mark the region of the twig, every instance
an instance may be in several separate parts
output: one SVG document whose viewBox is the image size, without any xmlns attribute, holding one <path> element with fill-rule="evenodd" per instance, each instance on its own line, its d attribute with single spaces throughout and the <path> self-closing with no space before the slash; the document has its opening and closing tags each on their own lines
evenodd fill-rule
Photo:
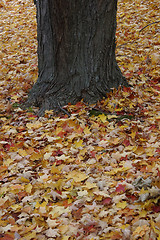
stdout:
<svg viewBox="0 0 160 240">
<path fill-rule="evenodd" d="M 149 26 L 160 22 L 160 21 L 157 21 L 153 22 L 149 24 L 148 24 L 140 30 L 138 31 L 140 32 L 144 30 L 145 28 Z M 130 41 L 132 42 L 127 42 L 123 44 L 117 46 L 116 48 L 119 48 L 128 44 L 132 44 L 137 42 L 135 41 Z"/>
<path fill-rule="evenodd" d="M 62 111 L 70 117 L 71 117 L 71 116 L 68 111 L 67 111 L 61 107 L 60 103 L 58 101 L 58 106 L 60 109 Z"/>
<path fill-rule="evenodd" d="M 153 22 L 149 24 L 148 24 L 140 30 L 138 31 L 140 32 L 144 30 L 145 28 L 149 26 L 160 22 L 160 21 L 157 21 Z"/>
<path fill-rule="evenodd" d="M 123 57 L 132 58 L 134 58 L 126 55 L 124 55 L 118 54 L 115 56 L 119 57 Z"/>
<path fill-rule="evenodd" d="M 137 41 L 130 41 L 132 42 L 127 42 L 120 45 L 116 46 L 116 48 L 119 48 L 128 44 L 132 44 L 136 42 Z"/>
<path fill-rule="evenodd" d="M 100 112 L 102 114 L 107 114 L 107 112 L 102 110 L 98 108 L 92 107 L 88 104 L 84 102 L 82 103 L 91 109 L 89 110 L 92 111 L 92 110 L 95 111 Z M 112 114 L 111 113 L 111 115 L 112 115 Z"/>
</svg>

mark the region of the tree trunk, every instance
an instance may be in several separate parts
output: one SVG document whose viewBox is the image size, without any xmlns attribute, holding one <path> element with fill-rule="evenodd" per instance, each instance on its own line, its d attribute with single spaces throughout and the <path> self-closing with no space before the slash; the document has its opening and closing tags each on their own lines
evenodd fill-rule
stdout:
<svg viewBox="0 0 160 240">
<path fill-rule="evenodd" d="M 117 0 L 39 0 L 36 1 L 37 15 L 38 62 L 39 76 L 37 81 L 30 92 L 28 102 L 32 103 L 40 107 L 43 111 L 46 109 L 53 109 L 59 105 L 65 105 L 70 102 L 74 104 L 82 99 L 90 104 L 107 95 L 111 88 L 116 88 L 120 85 L 128 85 L 125 79 L 122 75 L 115 58 L 115 42 L 116 22 Z"/>
</svg>

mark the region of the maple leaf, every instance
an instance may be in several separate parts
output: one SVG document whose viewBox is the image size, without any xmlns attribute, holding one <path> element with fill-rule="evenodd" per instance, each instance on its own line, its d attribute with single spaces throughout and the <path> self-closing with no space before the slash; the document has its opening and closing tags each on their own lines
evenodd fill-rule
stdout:
<svg viewBox="0 0 160 240">
<path fill-rule="evenodd" d="M 79 182 L 83 181 L 89 177 L 84 173 L 79 172 L 75 171 L 73 171 L 67 175 L 65 176 L 70 179 L 71 178 L 73 178 L 75 182 Z"/>
</svg>

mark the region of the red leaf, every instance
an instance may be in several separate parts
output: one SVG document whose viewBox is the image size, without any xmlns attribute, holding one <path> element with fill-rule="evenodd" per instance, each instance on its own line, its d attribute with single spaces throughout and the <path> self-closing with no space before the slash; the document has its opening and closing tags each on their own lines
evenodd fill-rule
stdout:
<svg viewBox="0 0 160 240">
<path fill-rule="evenodd" d="M 2 238 L 0 234 L 0 239 L 3 240 L 14 240 L 14 236 L 7 234 L 3 235 Z"/>
<path fill-rule="evenodd" d="M 154 86 L 155 89 L 159 91 L 160 91 L 160 87 L 158 86 Z"/>
<path fill-rule="evenodd" d="M 55 153 L 54 156 L 61 156 L 63 153 L 59 148 Z"/>
<path fill-rule="evenodd" d="M 118 185 L 116 188 L 116 192 L 118 193 L 122 193 L 125 192 L 125 185 L 119 184 Z"/>
<path fill-rule="evenodd" d="M 110 197 L 106 197 L 108 198 L 105 198 L 102 202 L 103 205 L 107 205 L 111 203 L 112 199 Z"/>
<path fill-rule="evenodd" d="M 54 190 L 59 194 L 62 195 L 62 192 L 58 190 Z"/>
<path fill-rule="evenodd" d="M 126 147 L 130 145 L 130 141 L 126 139 L 123 141 L 123 145 Z"/>
<path fill-rule="evenodd" d="M 126 195 L 126 197 L 134 202 L 134 201 L 138 199 L 137 198 L 135 195 L 131 194 L 132 195 Z"/>
<path fill-rule="evenodd" d="M 61 160 L 56 160 L 56 166 L 62 165 L 61 164 L 65 161 Z"/>
<path fill-rule="evenodd" d="M 89 226 L 85 226 L 84 229 L 85 234 L 87 234 L 91 232 L 94 232 L 95 230 L 95 225 L 91 225 Z"/>
<path fill-rule="evenodd" d="M 153 206 L 153 211 L 157 213 L 160 212 L 160 206 Z"/>
<path fill-rule="evenodd" d="M 123 90 L 125 92 L 131 92 L 132 91 L 130 87 L 125 87 L 124 85 Z"/>
<path fill-rule="evenodd" d="M 95 158 L 94 157 L 96 156 L 96 152 L 95 151 L 91 151 L 90 153 L 91 157 Z"/>
</svg>

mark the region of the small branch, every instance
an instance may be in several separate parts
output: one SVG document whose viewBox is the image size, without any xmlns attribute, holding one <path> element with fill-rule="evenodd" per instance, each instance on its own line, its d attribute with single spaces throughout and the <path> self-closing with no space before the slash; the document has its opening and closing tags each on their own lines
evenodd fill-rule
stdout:
<svg viewBox="0 0 160 240">
<path fill-rule="evenodd" d="M 130 59 L 134 58 L 126 55 L 117 54 L 116 57 L 123 57 L 132 58 Z"/>
<path fill-rule="evenodd" d="M 149 24 L 148 24 L 140 30 L 138 31 L 141 32 L 142 31 L 149 26 L 160 22 L 160 21 L 156 21 L 154 22 L 153 22 Z M 117 46 L 116 48 L 119 48 L 128 44 L 132 44 L 136 42 L 137 41 L 130 41 L 132 42 L 127 42 L 123 44 Z"/>
<path fill-rule="evenodd" d="M 139 31 L 140 32 L 144 30 L 145 28 L 149 26 L 160 22 L 160 21 L 156 21 L 154 22 L 153 22 L 149 24 L 148 24 Z"/>
<path fill-rule="evenodd" d="M 130 41 L 132 42 L 127 42 L 120 45 L 116 46 L 116 48 L 119 48 L 128 44 L 132 44 L 136 42 L 137 41 Z"/>
<path fill-rule="evenodd" d="M 96 111 L 102 114 L 106 114 L 109 113 L 98 108 L 92 107 L 88 104 L 84 102 L 82 103 L 91 109 L 90 111 L 93 111 L 91 110 Z M 111 115 L 112 115 L 112 114 L 111 113 Z"/>
<path fill-rule="evenodd" d="M 58 106 L 62 112 L 63 112 L 69 116 L 70 118 L 71 116 L 68 111 L 67 111 L 61 107 L 60 103 L 58 101 Z"/>
</svg>

